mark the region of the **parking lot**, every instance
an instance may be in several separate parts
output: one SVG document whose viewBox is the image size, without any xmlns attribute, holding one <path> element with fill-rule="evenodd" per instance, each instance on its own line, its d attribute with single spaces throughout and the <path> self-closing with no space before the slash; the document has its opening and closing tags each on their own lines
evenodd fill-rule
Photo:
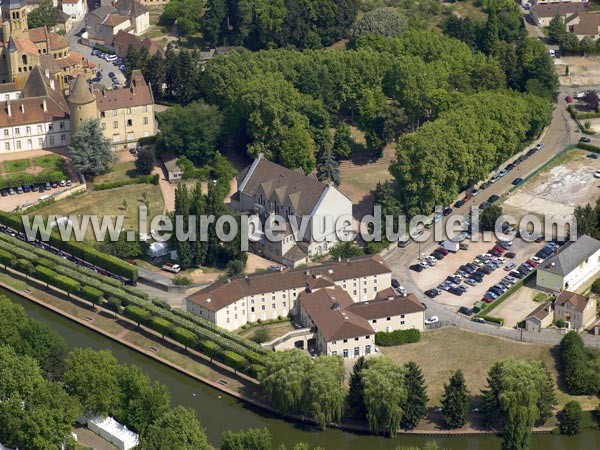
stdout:
<svg viewBox="0 0 600 450">
<path fill-rule="evenodd" d="M 482 282 L 472 287 L 463 281 L 457 284 L 467 290 L 461 295 L 456 295 L 444 290 L 439 296 L 435 297 L 434 301 L 457 310 L 461 307 L 472 308 L 475 303 L 481 301 L 489 288 L 502 280 L 510 272 L 505 270 L 506 264 L 513 263 L 516 268 L 532 256 L 543 247 L 544 243 L 529 243 L 519 239 L 515 239 L 509 251 L 515 254 L 514 258 L 507 258 L 503 255 L 504 261 L 497 269 L 484 276 Z M 456 253 L 450 253 L 441 260 L 437 261 L 434 266 L 426 269 L 421 272 L 412 272 L 412 278 L 423 291 L 435 288 L 445 281 L 447 277 L 456 273 L 461 266 L 472 263 L 477 256 L 486 254 L 496 244 L 493 242 L 469 242 L 469 250 L 460 250 Z"/>
</svg>

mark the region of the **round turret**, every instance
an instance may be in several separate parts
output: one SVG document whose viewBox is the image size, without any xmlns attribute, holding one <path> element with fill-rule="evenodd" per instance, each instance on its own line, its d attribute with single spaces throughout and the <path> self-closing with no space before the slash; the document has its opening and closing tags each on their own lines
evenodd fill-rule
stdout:
<svg viewBox="0 0 600 450">
<path fill-rule="evenodd" d="M 85 120 L 94 119 L 98 119 L 98 113 L 95 95 L 90 90 L 86 81 L 83 75 L 79 74 L 72 87 L 70 94 L 67 98 L 67 101 L 69 105 L 71 126 L 71 133 L 75 133 L 80 123 Z"/>
</svg>

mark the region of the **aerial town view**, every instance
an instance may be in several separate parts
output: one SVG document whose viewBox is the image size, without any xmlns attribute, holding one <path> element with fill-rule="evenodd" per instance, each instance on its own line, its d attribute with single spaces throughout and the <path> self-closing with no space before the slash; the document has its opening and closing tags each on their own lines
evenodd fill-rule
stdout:
<svg viewBox="0 0 600 450">
<path fill-rule="evenodd" d="M 600 0 L 1 0 L 0 59 L 0 450 L 584 450 L 600 449 Z"/>
</svg>

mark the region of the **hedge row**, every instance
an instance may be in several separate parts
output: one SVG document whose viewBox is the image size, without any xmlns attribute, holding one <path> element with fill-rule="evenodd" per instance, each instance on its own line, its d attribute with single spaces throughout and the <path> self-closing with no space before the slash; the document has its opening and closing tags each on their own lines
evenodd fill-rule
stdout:
<svg viewBox="0 0 600 450">
<path fill-rule="evenodd" d="M 376 345 L 383 346 L 392 346 L 405 344 L 410 343 L 418 342 L 420 340 L 421 334 L 419 330 L 415 329 L 410 329 L 408 330 L 397 330 L 389 333 L 385 332 L 377 332 L 375 335 L 375 341 Z"/>
<path fill-rule="evenodd" d="M 503 324 L 504 326 L 504 319 L 496 317 L 490 316 L 484 315 L 486 316 L 481 316 L 481 318 L 488 322 L 490 322 L 498 324 L 502 326 Z"/>
<path fill-rule="evenodd" d="M 135 287 L 123 284 L 122 282 L 113 278 L 102 275 L 62 257 L 22 241 L 4 233 L 0 233 L 0 246 L 2 241 L 13 245 L 29 253 L 33 253 L 38 256 L 51 261 L 51 264 L 42 264 L 52 268 L 56 265 L 63 266 L 84 276 L 89 275 L 89 277 L 94 278 L 100 282 L 123 290 L 131 294 L 147 300 L 149 295 L 140 289 Z M 32 259 L 27 256 L 23 256 L 30 260 Z M 76 277 L 79 275 L 72 275 Z"/>
<path fill-rule="evenodd" d="M 117 181 L 108 183 L 98 184 L 94 184 L 94 190 L 105 190 L 112 189 L 125 186 L 139 184 L 149 184 L 158 185 L 159 181 L 159 177 L 158 173 L 153 175 L 144 175 L 124 180 Z"/>
<path fill-rule="evenodd" d="M 569 111 L 573 117 L 582 120 L 580 119 L 585 119 L 600 118 L 600 112 L 588 113 L 581 113 L 577 112 L 573 105 L 569 105 L 568 108 Z"/>
<path fill-rule="evenodd" d="M 477 317 L 486 319 L 491 311 L 500 305 L 522 286 L 525 282 L 531 278 L 536 274 L 536 270 L 534 270 L 528 274 L 512 286 L 504 293 L 477 314 Z"/>
<path fill-rule="evenodd" d="M 46 183 L 49 182 L 58 182 L 66 178 L 66 176 L 61 170 L 45 170 L 36 175 L 25 173 L 21 173 L 9 175 L 7 179 L 0 178 L 0 188 L 14 188 L 21 186 Z"/>
<path fill-rule="evenodd" d="M 54 247 L 115 274 L 119 275 L 134 281 L 138 278 L 137 268 L 113 256 L 101 252 L 89 245 L 74 241 L 63 241 L 58 232 L 54 231 L 49 236 L 48 243 Z M 24 233 L 25 230 L 20 216 L 0 213 L 0 224 L 3 224 L 13 229 Z"/>
<path fill-rule="evenodd" d="M 50 284 L 70 294 L 78 292 L 81 290 L 81 286 L 78 281 L 63 275 L 58 274 L 50 269 L 44 266 L 38 265 L 35 269 L 34 277 L 48 284 Z"/>
<path fill-rule="evenodd" d="M 599 152 L 600 152 L 600 147 L 592 144 L 580 142 L 578 142 L 576 146 L 581 149 L 590 151 Z"/>
</svg>

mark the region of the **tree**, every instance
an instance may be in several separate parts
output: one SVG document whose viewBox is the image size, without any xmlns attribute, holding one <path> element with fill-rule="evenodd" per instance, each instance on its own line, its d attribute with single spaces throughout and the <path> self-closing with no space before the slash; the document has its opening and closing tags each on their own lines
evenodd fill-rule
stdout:
<svg viewBox="0 0 600 450">
<path fill-rule="evenodd" d="M 65 361 L 67 354 L 67 348 L 65 340 L 55 331 L 51 327 L 40 321 L 29 319 L 24 327 L 20 330 L 20 340 L 15 346 L 16 351 L 21 354 L 33 357 L 38 363 L 45 377 L 52 381 L 61 380 L 65 369 Z"/>
<path fill-rule="evenodd" d="M 330 249 L 330 255 L 334 258 L 349 258 L 363 255 L 364 253 L 361 248 L 357 246 L 351 242 L 345 242 L 337 245 Z"/>
<path fill-rule="evenodd" d="M 0 264 L 4 265 L 5 270 L 7 267 L 11 267 L 11 268 L 15 267 L 17 262 L 17 258 L 11 253 L 7 251 L 0 249 Z"/>
<path fill-rule="evenodd" d="M 407 394 L 404 385 L 404 369 L 386 357 L 381 357 L 370 360 L 368 366 L 362 370 L 364 399 L 370 431 L 377 434 L 384 433 L 394 437 L 402 420 L 404 410 L 403 407 L 406 403 Z"/>
<path fill-rule="evenodd" d="M 25 274 L 26 278 L 27 278 L 35 273 L 35 268 L 34 264 L 30 261 L 26 259 L 23 258 L 17 259 L 16 264 L 16 269 Z"/>
<path fill-rule="evenodd" d="M 449 383 L 444 385 L 444 393 L 441 401 L 442 405 L 442 412 L 447 426 L 451 428 L 460 428 L 464 426 L 466 422 L 469 409 L 471 402 L 469 391 L 468 392 L 462 371 L 459 368 L 450 378 Z"/>
<path fill-rule="evenodd" d="M 488 16 L 488 17 L 484 30 L 483 28 L 481 47 L 484 53 L 488 54 L 488 55 L 492 54 L 496 47 L 499 40 L 499 30 L 498 17 L 495 11 L 491 11 Z"/>
<path fill-rule="evenodd" d="M 305 380 L 306 376 L 309 371 L 310 360 L 307 355 L 298 350 L 290 350 L 288 351 L 276 352 L 269 355 L 265 362 L 265 369 L 260 377 L 261 387 L 269 399 L 270 404 L 275 408 L 283 413 L 292 413 L 300 411 L 305 392 Z"/>
<path fill-rule="evenodd" d="M 503 213 L 502 208 L 498 205 L 493 204 L 484 209 L 479 218 L 481 230 L 486 231 L 495 231 L 496 223 L 498 219 Z"/>
<path fill-rule="evenodd" d="M 108 170 L 114 161 L 114 156 L 111 149 L 111 145 L 109 140 L 105 138 L 99 124 L 98 119 L 91 119 L 82 121 L 72 138 L 69 149 L 74 167 L 79 171 L 85 175 L 94 176 L 104 173 Z"/>
<path fill-rule="evenodd" d="M 550 22 L 547 30 L 550 43 L 556 45 L 561 45 L 565 42 L 566 36 L 566 30 L 563 18 L 557 10 L 556 15 L 552 18 Z"/>
<path fill-rule="evenodd" d="M 23 308 L 9 300 L 6 296 L 0 295 L 0 343 L 3 345 L 9 345 L 14 347 L 20 340 L 22 331 L 27 325 L 28 321 Z"/>
<path fill-rule="evenodd" d="M 143 254 L 142 247 L 142 242 L 136 232 L 132 230 L 128 231 L 124 230 L 120 232 L 117 240 L 113 241 L 110 236 L 107 234 L 104 242 L 99 245 L 98 248 L 101 252 L 118 257 L 118 258 L 129 259 L 138 257 Z M 134 233 L 134 238 L 130 240 L 128 238 L 128 233 Z"/>
<path fill-rule="evenodd" d="M 54 28 L 58 20 L 58 9 L 54 7 L 51 0 L 43 0 L 38 7 L 29 12 L 27 16 L 28 27 L 29 29 L 47 26 L 50 29 Z"/>
<path fill-rule="evenodd" d="M 412 361 L 404 365 L 404 386 L 407 394 L 402 421 L 402 426 L 408 429 L 416 427 L 420 421 L 426 414 L 428 398 L 426 391 L 427 390 L 421 368 L 414 362 Z"/>
<path fill-rule="evenodd" d="M 317 163 L 317 178 L 323 182 L 330 182 L 339 187 L 340 182 L 339 165 L 334 158 L 333 153 L 330 146 L 327 144 L 320 154 Z"/>
<path fill-rule="evenodd" d="M 222 433 L 220 450 L 271 450 L 272 448 L 271 436 L 267 428 L 257 429 L 249 429 L 236 432 L 229 430 Z"/>
<path fill-rule="evenodd" d="M 400 37 L 408 28 L 407 18 L 395 8 L 390 7 L 388 8 L 380 8 L 369 11 L 364 14 L 362 18 L 353 25 L 350 31 L 350 36 L 355 39 L 365 35 L 378 35 L 392 37 Z"/>
<path fill-rule="evenodd" d="M 349 413 L 352 418 L 360 420 L 364 420 L 366 417 L 366 409 L 364 401 L 364 387 L 362 375 L 362 370 L 367 366 L 368 362 L 362 355 L 355 363 L 349 381 L 349 389 L 346 401 Z"/>
<path fill-rule="evenodd" d="M 587 90 L 583 99 L 583 101 L 587 106 L 588 108 L 594 110 L 592 111 L 597 111 L 600 103 L 600 100 L 596 90 Z"/>
<path fill-rule="evenodd" d="M 351 154 L 353 141 L 349 126 L 345 122 L 341 122 L 338 126 L 335 131 L 333 145 L 332 149 L 334 157 L 338 160 L 348 158 Z"/>
<path fill-rule="evenodd" d="M 570 436 L 579 433 L 581 426 L 582 417 L 583 415 L 581 406 L 578 401 L 573 400 L 565 404 L 560 420 L 559 428 L 561 433 L 562 434 Z"/>
<path fill-rule="evenodd" d="M 153 423 L 148 428 L 145 435 L 140 436 L 140 447 L 149 450 L 159 450 L 167 448 L 182 450 L 211 450 L 212 448 L 208 442 L 206 435 L 199 422 L 194 411 L 188 407 L 177 406 L 161 416 Z"/>
<path fill-rule="evenodd" d="M 343 386 L 344 376 L 344 368 L 343 361 L 340 357 L 334 356 L 326 356 L 322 355 L 317 357 L 310 366 L 306 379 L 307 386 L 305 390 L 306 394 L 305 405 L 304 410 L 324 429 L 327 424 L 332 423 L 338 423 L 342 420 L 345 398 L 345 391 Z"/>
<path fill-rule="evenodd" d="M 67 356 L 64 377 L 64 381 L 67 391 L 80 401 L 84 414 L 92 416 L 100 415 L 106 416 L 115 409 L 118 403 L 119 395 L 118 378 L 119 366 L 113 355 L 108 350 L 95 351 L 91 349 L 75 349 Z"/>
<path fill-rule="evenodd" d="M 586 234 L 593 237 L 599 235 L 597 208 L 593 208 L 589 203 L 584 206 L 577 206 L 574 211 L 577 227 L 577 237 L 579 237 Z"/>
<path fill-rule="evenodd" d="M 593 362 L 600 360 L 600 352 L 586 349 L 580 335 L 574 331 L 569 331 L 562 339 L 559 348 L 560 359 L 563 370 L 563 377 L 566 387 L 567 392 L 572 395 L 593 395 L 600 390 L 600 372 Z"/>
<path fill-rule="evenodd" d="M 155 162 L 154 152 L 153 148 L 149 147 L 143 147 L 138 150 L 137 155 L 135 162 L 135 166 L 136 172 L 142 175 L 147 175 L 151 173 L 154 168 Z"/>
</svg>

